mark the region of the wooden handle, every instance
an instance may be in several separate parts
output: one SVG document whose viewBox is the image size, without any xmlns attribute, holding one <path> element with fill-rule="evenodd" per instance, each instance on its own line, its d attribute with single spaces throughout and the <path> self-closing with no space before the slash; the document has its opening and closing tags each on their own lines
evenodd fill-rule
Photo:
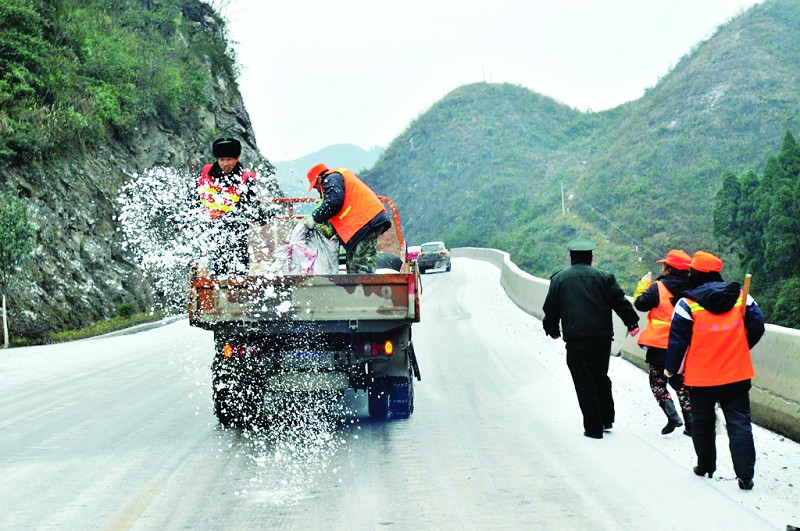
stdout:
<svg viewBox="0 0 800 531">
<path fill-rule="evenodd" d="M 752 277 L 750 273 L 746 274 L 743 289 L 742 315 L 744 316 L 746 312 L 747 302 L 747 298 L 749 293 Z"/>
</svg>

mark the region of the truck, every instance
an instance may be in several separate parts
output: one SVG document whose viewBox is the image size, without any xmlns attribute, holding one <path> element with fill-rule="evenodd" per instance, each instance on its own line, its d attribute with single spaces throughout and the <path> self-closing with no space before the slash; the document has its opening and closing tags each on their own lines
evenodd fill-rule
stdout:
<svg viewBox="0 0 800 531">
<path fill-rule="evenodd" d="M 397 208 L 389 198 L 379 196 L 393 221 L 392 228 L 380 236 L 378 243 L 378 270 L 370 274 L 307 274 L 265 273 L 257 266 L 270 263 L 276 251 L 286 245 L 293 229 L 302 218 L 298 212 L 303 203 L 313 203 L 313 198 L 273 198 L 274 215 L 261 224 L 251 225 L 249 236 L 251 267 L 246 275 L 210 275 L 196 264 L 189 267 L 189 321 L 191 326 L 213 331 L 215 350 L 212 366 L 212 391 L 215 415 L 222 426 L 243 427 L 266 424 L 265 405 L 278 400 L 307 400 L 310 394 L 341 399 L 348 390 L 366 393 L 369 416 L 374 419 L 408 418 L 414 411 L 414 381 L 421 377 L 412 341 L 412 325 L 420 320 L 420 278 L 414 262 L 405 260 L 406 246 Z"/>
</svg>

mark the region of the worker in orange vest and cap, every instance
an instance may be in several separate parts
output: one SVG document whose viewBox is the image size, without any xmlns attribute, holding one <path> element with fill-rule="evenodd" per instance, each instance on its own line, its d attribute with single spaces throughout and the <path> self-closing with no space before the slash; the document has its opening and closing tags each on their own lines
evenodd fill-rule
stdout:
<svg viewBox="0 0 800 531">
<path fill-rule="evenodd" d="M 667 417 L 667 423 L 660 432 L 665 435 L 673 432 L 678 426 L 685 425 L 684 434 L 691 435 L 691 406 L 688 392 L 683 383 L 683 375 L 675 374 L 669 379 L 664 376 L 664 367 L 674 306 L 687 288 L 691 258 L 687 253 L 679 249 L 671 249 L 664 258 L 656 261 L 662 264 L 662 273 L 653 283 L 650 272 L 640 280 L 634 293 L 634 306 L 637 310 L 648 313 L 646 327 L 639 336 L 638 343 L 646 352 L 650 388 L 657 402 Z M 683 421 L 676 411 L 675 405 L 667 388 L 668 381 L 676 392 L 682 413 Z"/>
<path fill-rule="evenodd" d="M 692 438 L 697 460 L 694 473 L 699 476 L 707 475 L 710 479 L 716 469 L 715 426 L 716 418 L 715 405 L 719 405 L 725 417 L 731 456 L 739 487 L 744 490 L 752 490 L 754 483 L 755 448 L 752 431 L 749 392 L 754 372 L 750 350 L 762 337 L 765 329 L 763 314 L 751 296 L 745 296 L 738 282 L 725 282 L 721 275 L 723 263 L 719 257 L 704 251 L 697 251 L 692 258 L 690 266 L 689 287 L 675 307 L 671 326 L 664 374 L 669 377 L 680 372 L 684 373 L 684 381 L 689 390 L 692 407 Z"/>
<path fill-rule="evenodd" d="M 389 216 L 377 195 L 351 171 L 345 168 L 330 169 L 324 164 L 317 164 L 308 171 L 309 191 L 315 189 L 322 195 L 322 203 L 304 219 L 305 226 L 312 230 L 316 225 L 327 221 L 332 225 L 346 253 L 346 269 L 348 274 L 373 273 L 376 269 L 377 249 L 378 237 L 392 226 Z"/>
</svg>

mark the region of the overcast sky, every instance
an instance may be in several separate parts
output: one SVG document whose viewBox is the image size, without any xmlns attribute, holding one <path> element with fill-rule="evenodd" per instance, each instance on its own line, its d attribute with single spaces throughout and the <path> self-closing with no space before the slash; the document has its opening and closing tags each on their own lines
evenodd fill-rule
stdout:
<svg viewBox="0 0 800 531">
<path fill-rule="evenodd" d="M 482 81 L 515 83 L 581 110 L 604 110 L 641 97 L 646 88 L 654 86 L 692 47 L 709 37 L 718 26 L 761 0 L 407 0 L 399 3 L 376 0 L 211 0 L 230 23 L 229 38 L 234 41 L 241 67 L 240 85 L 261 152 L 273 162 L 295 159 L 336 143 L 353 143 L 365 149 L 378 145 L 385 147 L 415 119 L 450 91 L 462 85 Z"/>
</svg>

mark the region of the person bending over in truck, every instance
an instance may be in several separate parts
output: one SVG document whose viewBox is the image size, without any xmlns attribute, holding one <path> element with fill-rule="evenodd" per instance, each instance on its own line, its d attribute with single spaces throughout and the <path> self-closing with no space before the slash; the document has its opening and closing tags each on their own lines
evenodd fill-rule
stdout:
<svg viewBox="0 0 800 531">
<path fill-rule="evenodd" d="M 348 274 L 374 273 L 376 269 L 377 247 L 378 237 L 392 226 L 390 219 L 377 195 L 350 170 L 343 168 L 330 169 L 324 164 L 316 164 L 306 174 L 310 184 L 309 190 L 316 189 L 322 197 L 322 203 L 303 220 L 307 228 L 312 229 L 318 224 L 328 221 L 333 227 L 346 253 L 346 270 Z"/>
<path fill-rule="evenodd" d="M 249 263 L 248 240 L 247 236 L 250 220 L 258 218 L 258 207 L 255 194 L 256 173 L 243 168 L 239 161 L 242 146 L 238 140 L 230 138 L 219 138 L 212 143 L 212 153 L 216 160 L 213 164 L 207 164 L 203 167 L 197 183 L 197 194 L 204 213 L 210 221 L 209 230 L 212 243 L 210 269 L 216 274 L 236 272 L 246 272 Z"/>
</svg>

